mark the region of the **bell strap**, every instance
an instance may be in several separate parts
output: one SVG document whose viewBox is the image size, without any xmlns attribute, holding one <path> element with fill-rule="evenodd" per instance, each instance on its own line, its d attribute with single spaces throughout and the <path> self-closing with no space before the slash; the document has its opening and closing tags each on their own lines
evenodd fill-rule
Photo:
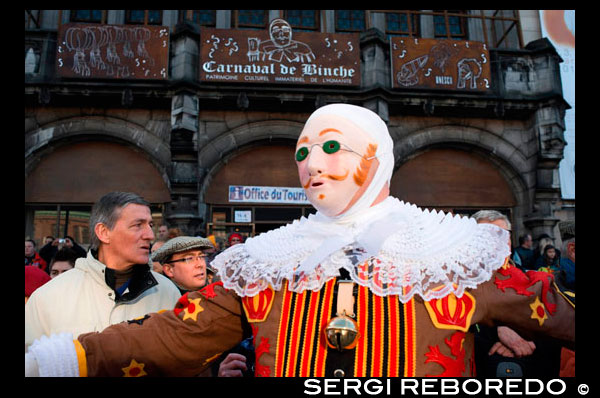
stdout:
<svg viewBox="0 0 600 398">
<path fill-rule="evenodd" d="M 337 315 L 340 316 L 345 315 L 351 317 L 355 317 L 354 308 L 355 301 L 354 292 L 354 282 L 351 280 L 342 280 L 338 281 L 337 304 Z"/>
</svg>

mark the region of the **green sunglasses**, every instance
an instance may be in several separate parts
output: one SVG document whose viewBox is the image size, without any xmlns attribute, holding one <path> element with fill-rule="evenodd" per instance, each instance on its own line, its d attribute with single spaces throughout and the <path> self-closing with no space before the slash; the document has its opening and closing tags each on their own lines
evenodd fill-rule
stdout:
<svg viewBox="0 0 600 398">
<path fill-rule="evenodd" d="M 328 154 L 333 154 L 341 150 L 342 150 L 354 153 L 360 156 L 362 156 L 361 154 L 351 149 L 347 148 L 343 148 L 341 144 L 337 141 L 333 140 L 329 140 L 321 144 L 314 144 L 309 147 L 302 147 L 297 150 L 295 157 L 296 157 L 296 161 L 300 162 L 304 160 L 308 155 L 314 146 L 321 146 L 323 151 Z M 375 156 L 366 159 L 369 160 L 375 157 Z"/>
</svg>

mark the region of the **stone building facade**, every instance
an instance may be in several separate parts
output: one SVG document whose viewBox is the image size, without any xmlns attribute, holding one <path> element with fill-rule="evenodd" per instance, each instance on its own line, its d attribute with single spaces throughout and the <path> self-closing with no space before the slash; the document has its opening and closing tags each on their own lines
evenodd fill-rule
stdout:
<svg viewBox="0 0 600 398">
<path fill-rule="evenodd" d="M 557 221 L 574 218 L 574 203 L 561 200 L 558 166 L 563 156 L 564 111 L 569 108 L 562 95 L 559 65 L 562 60 L 548 40 L 541 37 L 537 11 L 511 11 L 480 18 L 468 17 L 488 15 L 480 10 L 409 13 L 403 9 L 380 12 L 361 10 L 355 14 L 331 10 L 313 10 L 316 21 L 312 33 L 356 33 L 360 64 L 360 86 L 213 82 L 198 79 L 205 57 L 201 54 L 203 26 L 247 33 L 268 29 L 270 21 L 280 18 L 290 22 L 296 31 L 302 31 L 302 19 L 292 10 L 264 10 L 261 23 L 237 10 L 143 10 L 143 21 L 135 20 L 134 10 L 91 10 L 89 19 L 72 10 L 26 10 L 25 49 L 25 232 L 39 241 L 45 234 L 60 235 L 66 232 L 85 245 L 89 231 L 84 221 L 92 203 L 109 190 L 136 191 L 152 203 L 156 226 L 163 222 L 188 234 L 215 234 L 223 237 L 236 230 L 249 237 L 315 211 L 306 203 L 232 202 L 228 186 L 299 188 L 293 157 L 295 142 L 307 117 L 318 107 L 339 101 L 364 106 L 378 113 L 387 124 L 394 140 L 396 165 L 391 188 L 393 196 L 427 208 L 470 214 L 480 209 L 498 209 L 511 217 L 514 245 L 518 236 L 529 231 L 535 239 L 547 233 L 560 245 Z M 148 26 L 154 24 L 168 29 L 168 71 L 166 78 L 153 80 L 131 78 L 63 77 L 59 72 L 63 48 L 58 37 L 61 25 L 76 23 Z M 487 43 L 491 72 L 490 89 L 480 93 L 457 90 L 399 89 L 392 86 L 394 70 L 390 57 L 394 19 L 389 14 L 412 21 L 410 39 L 439 38 L 439 20 L 445 19 L 447 32 L 463 29 L 461 40 Z M 55 217 L 55 223 L 42 230 L 40 220 Z M 504 30 L 490 27 L 504 24 Z"/>
</svg>

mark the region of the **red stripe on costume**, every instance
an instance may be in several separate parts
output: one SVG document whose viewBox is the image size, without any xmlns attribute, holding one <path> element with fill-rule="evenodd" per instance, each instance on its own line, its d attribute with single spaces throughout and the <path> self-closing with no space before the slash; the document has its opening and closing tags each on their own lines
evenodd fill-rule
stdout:
<svg viewBox="0 0 600 398">
<path fill-rule="evenodd" d="M 290 342 L 289 350 L 287 354 L 287 363 L 285 373 L 286 376 L 295 377 L 297 362 L 299 355 L 301 348 L 300 344 L 300 335 L 302 330 L 302 326 L 301 328 L 304 312 L 304 305 L 306 297 L 310 292 L 305 291 L 300 294 L 296 294 L 296 300 L 291 327 Z"/>
<path fill-rule="evenodd" d="M 277 347 L 275 363 L 275 377 L 282 377 L 283 375 L 285 360 L 285 347 L 287 340 L 287 329 L 291 309 L 291 305 L 290 305 L 293 292 L 288 291 L 287 284 L 284 284 L 284 297 L 283 301 L 277 340 Z"/>
<path fill-rule="evenodd" d="M 300 377 L 306 377 L 310 375 L 310 365 L 313 354 L 314 334 L 316 329 L 316 320 L 320 295 L 321 291 L 319 291 L 310 293 L 310 300 L 307 317 L 307 321 L 305 325 L 305 330 L 304 345 L 301 360 Z"/>
<path fill-rule="evenodd" d="M 355 361 L 355 377 L 366 377 L 366 363 L 368 344 L 368 328 L 369 324 L 368 313 L 368 288 L 359 285 L 359 290 L 357 302 L 357 320 L 359 331 L 361 337 L 356 348 Z"/>
<path fill-rule="evenodd" d="M 387 359 L 388 363 L 388 377 L 398 377 L 399 375 L 398 368 L 399 370 L 399 355 L 398 351 L 399 337 L 398 323 L 400 322 L 398 318 L 399 302 L 398 296 L 387 296 L 388 301 L 390 318 L 390 329 L 389 346 L 388 351 L 389 355 Z"/>
<path fill-rule="evenodd" d="M 373 294 L 373 313 L 375 314 L 374 321 L 373 336 L 372 345 L 374 349 L 372 357 L 371 373 L 370 377 L 382 377 L 383 347 L 384 349 L 383 332 L 384 334 L 383 327 L 384 318 L 383 309 L 383 301 L 382 297 Z"/>
<path fill-rule="evenodd" d="M 331 317 L 334 287 L 336 283 L 335 277 L 326 283 L 324 300 L 321 312 L 320 324 L 318 328 L 319 338 L 319 343 L 317 348 L 316 365 L 314 372 L 315 377 L 325 377 L 325 365 L 327 354 L 327 344 L 325 340 L 326 339 L 324 331 L 327 324 Z"/>
<path fill-rule="evenodd" d="M 404 305 L 405 311 L 405 316 L 404 314 L 405 322 L 405 361 L 404 377 L 414 377 L 415 373 L 416 353 L 415 318 L 414 299 L 412 299 Z"/>
</svg>

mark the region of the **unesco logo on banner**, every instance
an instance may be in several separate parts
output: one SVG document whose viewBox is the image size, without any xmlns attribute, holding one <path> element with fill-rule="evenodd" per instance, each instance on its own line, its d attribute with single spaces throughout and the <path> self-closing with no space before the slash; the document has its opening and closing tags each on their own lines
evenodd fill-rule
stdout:
<svg viewBox="0 0 600 398">
<path fill-rule="evenodd" d="M 265 203 L 292 204 L 310 204 L 306 195 L 302 188 L 294 187 L 275 187 L 253 186 L 229 186 L 229 202 L 242 202 Z"/>
</svg>

